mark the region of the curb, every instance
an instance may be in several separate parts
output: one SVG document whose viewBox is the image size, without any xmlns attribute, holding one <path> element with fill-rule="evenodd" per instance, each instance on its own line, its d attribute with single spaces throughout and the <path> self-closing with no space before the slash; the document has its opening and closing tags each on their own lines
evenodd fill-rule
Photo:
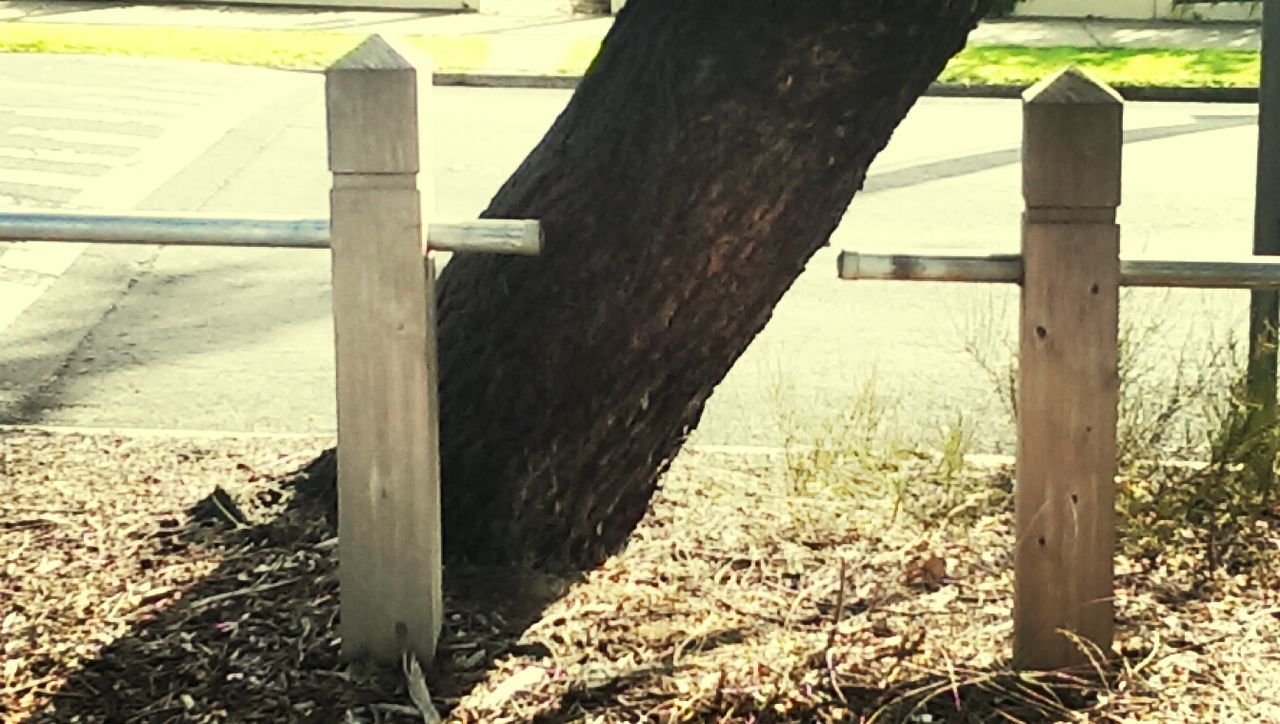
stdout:
<svg viewBox="0 0 1280 724">
<path fill-rule="evenodd" d="M 582 76 L 521 74 L 517 73 L 506 74 L 443 72 L 436 72 L 433 76 L 433 84 L 439 86 L 491 88 L 570 89 L 575 89 Z"/>
<path fill-rule="evenodd" d="M 1258 103 L 1258 89 L 1254 87 L 1187 87 L 1165 86 L 1120 86 L 1113 86 L 1125 101 L 1144 102 L 1253 103 Z M 933 83 L 924 95 L 941 97 L 997 98 L 1018 99 L 1029 85 L 976 85 L 953 83 Z"/>
<path fill-rule="evenodd" d="M 1150 102 L 1252 103 L 1258 102 L 1258 89 L 1254 87 L 1187 87 L 1165 86 L 1115 86 L 1116 91 L 1127 101 Z M 558 75 L 439 72 L 434 75 L 434 84 L 441 86 L 492 88 L 572 89 L 578 85 L 581 76 Z M 953 83 L 932 83 L 924 95 L 935 97 L 1017 99 L 1029 85 L 1007 84 L 984 85 Z"/>
</svg>

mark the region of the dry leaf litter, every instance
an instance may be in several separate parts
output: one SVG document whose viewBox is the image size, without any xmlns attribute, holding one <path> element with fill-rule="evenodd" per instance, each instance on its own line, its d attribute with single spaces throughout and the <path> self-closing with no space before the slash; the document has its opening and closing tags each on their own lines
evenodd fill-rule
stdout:
<svg viewBox="0 0 1280 724">
<path fill-rule="evenodd" d="M 448 568 L 447 622 L 436 661 L 385 667 L 343 663 L 338 659 L 336 542 L 333 523 L 313 501 L 295 494 L 293 475 L 332 440 L 130 438 L 112 435 L 11 432 L 0 437 L 0 719 L 17 722 L 406 722 L 863 721 L 946 722 L 1032 721 L 1280 722 L 1280 604 L 1259 572 L 1199 576 L 1195 545 L 1152 561 L 1119 560 L 1117 661 L 1096 673 L 1020 675 L 1009 670 L 1012 536 L 1007 470 L 969 470 L 941 479 L 930 461 L 905 461 L 891 471 L 903 484 L 898 495 L 853 495 L 859 476 L 886 472 L 848 469 L 848 488 L 799 494 L 778 458 L 683 453 L 626 550 L 577 580 Z M 935 519 L 907 514 L 913 500 L 942 485 L 961 486 L 974 495 Z"/>
</svg>

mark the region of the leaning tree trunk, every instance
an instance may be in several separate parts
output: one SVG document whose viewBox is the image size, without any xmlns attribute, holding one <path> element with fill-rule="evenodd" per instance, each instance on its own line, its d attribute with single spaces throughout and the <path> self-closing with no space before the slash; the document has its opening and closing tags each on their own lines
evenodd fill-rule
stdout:
<svg viewBox="0 0 1280 724">
<path fill-rule="evenodd" d="M 775 305 L 836 227 L 871 163 L 914 101 L 960 48 L 990 0 L 831 0 L 823 3 L 746 0 L 630 0 L 569 104 L 540 143 L 494 197 L 484 216 L 541 219 L 547 246 L 540 257 L 459 256 L 446 265 L 438 286 L 444 536 L 447 554 L 490 563 L 529 562 L 557 567 L 591 565 L 622 545 L 645 511 L 664 469 L 697 423 L 708 396 L 768 320 Z"/>
</svg>

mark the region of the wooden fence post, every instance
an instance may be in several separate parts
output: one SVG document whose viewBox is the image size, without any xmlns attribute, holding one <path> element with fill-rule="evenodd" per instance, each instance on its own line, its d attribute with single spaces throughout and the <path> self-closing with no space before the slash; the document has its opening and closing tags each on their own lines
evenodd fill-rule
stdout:
<svg viewBox="0 0 1280 724">
<path fill-rule="evenodd" d="M 1016 507 L 1014 666 L 1042 670 L 1087 664 L 1089 658 L 1074 636 L 1110 655 L 1113 630 L 1113 579 L 1118 357 L 1119 229 L 1114 220 L 1120 196 L 1123 101 L 1115 91 L 1081 71 L 1066 68 L 1024 93 L 1023 186 L 1025 205 L 1022 245 L 1024 268 L 1021 308 Z"/>
<path fill-rule="evenodd" d="M 431 81 L 430 68 L 416 69 L 380 37 L 374 35 L 326 71 L 329 159 L 332 174 L 331 227 L 337 371 L 340 596 L 342 656 L 395 660 L 407 649 L 425 662 L 432 658 L 441 622 L 441 545 L 439 525 L 437 383 L 433 271 L 424 258 L 424 223 L 418 173 L 430 170 L 420 162 L 425 150 L 419 138 L 419 110 Z"/>
</svg>

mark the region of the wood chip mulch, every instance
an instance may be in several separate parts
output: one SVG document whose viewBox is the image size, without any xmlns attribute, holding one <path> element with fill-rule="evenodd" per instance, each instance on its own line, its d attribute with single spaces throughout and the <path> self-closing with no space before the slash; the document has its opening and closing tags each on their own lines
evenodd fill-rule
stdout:
<svg viewBox="0 0 1280 724">
<path fill-rule="evenodd" d="M 421 722 L 439 714 L 459 722 L 572 721 L 1280 721 L 1280 606 L 1272 581 L 1258 571 L 1223 572 L 1207 580 L 1195 567 L 1195 537 L 1181 554 L 1155 560 L 1118 559 L 1118 658 L 1095 675 L 1021 675 L 1009 670 L 1012 539 L 1007 477 L 985 470 L 940 476 L 927 460 L 880 471 L 849 466 L 840 486 L 798 490 L 781 460 L 684 453 L 625 551 L 575 581 L 477 570 L 449 570 L 448 618 L 437 658 L 420 678 L 401 669 L 340 662 L 337 632 L 337 545 L 333 524 L 315 503 L 295 494 L 292 475 L 333 440 L 143 438 L 21 431 L 0 434 L 0 720 L 46 722 Z M 1280 561 L 1280 535 L 1270 535 L 1271 554 Z M 947 507 L 926 506 L 945 487 Z"/>
</svg>

